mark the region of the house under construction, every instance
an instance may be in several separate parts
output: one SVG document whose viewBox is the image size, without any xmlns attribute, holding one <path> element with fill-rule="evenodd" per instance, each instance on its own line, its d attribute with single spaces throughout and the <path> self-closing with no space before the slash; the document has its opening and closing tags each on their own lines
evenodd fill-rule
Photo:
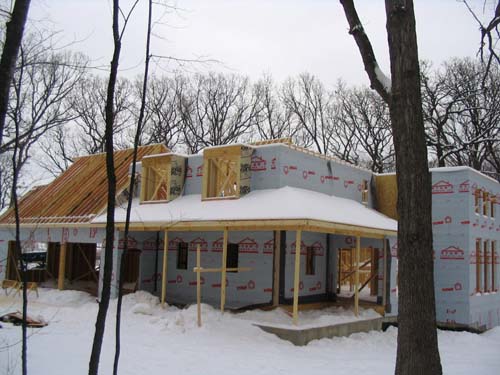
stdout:
<svg viewBox="0 0 500 375">
<path fill-rule="evenodd" d="M 394 175 L 380 175 L 298 147 L 285 140 L 252 144 L 236 144 L 206 148 L 201 155 L 174 154 L 161 145 L 140 147 L 137 172 L 140 180 L 133 201 L 128 240 L 123 235 L 128 184 L 132 150 L 116 151 L 115 159 L 119 193 L 115 216 L 116 230 L 114 239 L 112 295 L 116 295 L 116 275 L 121 261 L 125 263 L 125 283 L 128 290 L 148 290 L 169 303 L 187 304 L 195 302 L 198 289 L 203 302 L 232 309 L 260 306 L 290 306 L 295 322 L 300 305 L 316 302 L 352 304 L 356 312 L 360 303 L 386 314 L 397 315 L 397 219 L 395 205 L 397 192 Z M 468 168 L 433 169 L 433 207 L 436 288 L 438 321 L 450 325 L 488 328 L 500 324 L 500 303 L 497 248 L 500 226 L 495 220 L 496 197 L 500 194 L 498 183 Z M 80 288 L 98 294 L 102 276 L 99 271 L 105 234 L 106 182 L 104 154 L 78 158 L 69 169 L 48 185 L 29 192 L 20 201 L 21 232 L 24 259 L 30 264 L 29 277 L 32 282 L 61 288 Z M 8 211 L 0 220 L 0 277 L 9 285 L 19 279 L 14 242 L 14 214 Z M 125 240 L 130 251 L 122 258 Z"/>
</svg>

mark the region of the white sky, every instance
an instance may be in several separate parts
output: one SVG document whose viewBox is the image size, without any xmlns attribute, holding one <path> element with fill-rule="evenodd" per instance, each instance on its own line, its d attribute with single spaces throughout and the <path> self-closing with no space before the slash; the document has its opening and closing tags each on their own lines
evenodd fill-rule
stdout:
<svg viewBox="0 0 500 375">
<path fill-rule="evenodd" d="M 306 71 L 318 76 L 326 85 L 333 85 L 339 77 L 351 84 L 368 84 L 357 48 L 352 37 L 347 32 L 348 28 L 340 2 L 335 0 L 177 0 L 176 5 L 182 9 L 163 18 L 163 24 L 156 24 L 154 32 L 163 39 L 156 38 L 153 43 L 153 54 L 187 58 L 203 57 L 220 60 L 221 64 L 189 66 L 189 71 L 200 70 L 222 70 L 247 75 L 256 80 L 266 73 L 279 81 Z M 44 0 L 32 2 L 31 19 L 51 23 L 54 30 L 60 30 L 67 40 L 82 40 L 72 48 L 79 50 L 91 57 L 96 65 L 107 65 L 111 58 L 111 0 Z M 473 56 L 477 52 L 479 35 L 477 26 L 463 4 L 456 0 L 415 0 L 420 58 L 433 61 L 435 66 L 452 57 Z M 146 2 L 142 0 L 135 12 L 127 30 L 122 49 L 121 69 L 123 75 L 132 76 L 141 73 L 144 50 L 146 11 Z M 385 24 L 384 0 L 357 0 L 357 4 L 360 15 L 374 46 L 380 65 L 385 72 L 389 71 Z M 163 64 L 160 70 L 171 71 L 177 66 Z M 476 0 L 476 6 L 480 9 L 483 0 Z M 123 9 L 131 2 L 123 1 Z M 157 10 L 157 19 L 161 10 Z"/>
</svg>

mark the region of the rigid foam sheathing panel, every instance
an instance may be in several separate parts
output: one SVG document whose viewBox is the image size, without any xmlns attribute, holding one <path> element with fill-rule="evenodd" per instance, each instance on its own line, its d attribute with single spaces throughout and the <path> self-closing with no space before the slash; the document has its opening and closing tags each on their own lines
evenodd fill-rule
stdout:
<svg viewBox="0 0 500 375">
<path fill-rule="evenodd" d="M 201 194 L 202 185 L 203 169 L 203 155 L 199 154 L 195 155 L 189 155 L 188 159 L 184 189 L 184 195 L 197 194 Z"/>
<path fill-rule="evenodd" d="M 475 244 L 476 238 L 486 239 L 499 242 L 500 227 L 498 225 L 498 218 L 493 219 L 474 212 L 474 192 L 477 187 L 498 195 L 500 191 L 498 183 L 471 170 L 462 169 L 458 170 L 440 171 L 436 170 L 432 172 L 433 233 L 435 257 L 435 275 L 437 320 L 441 322 L 466 324 L 472 327 L 479 327 L 484 325 L 488 328 L 499 324 L 498 316 L 500 312 L 500 297 L 498 293 L 476 293 L 476 259 Z M 481 253 L 481 278 L 484 278 L 484 254 Z M 500 281 L 497 276 L 497 286 Z"/>
<path fill-rule="evenodd" d="M 324 294 L 326 290 L 326 275 L 327 247 L 326 243 L 327 235 L 320 233 L 306 232 L 302 231 L 300 265 L 299 297 Z M 296 242 L 296 231 L 286 231 L 286 238 L 285 278 L 285 298 L 293 298 L 295 264 Z M 314 248 L 315 260 L 315 275 L 306 275 L 306 247 L 311 246 Z"/>
<path fill-rule="evenodd" d="M 235 273 L 229 271 L 226 275 L 226 306 L 235 308 L 253 304 L 269 303 L 272 298 L 273 243 L 273 232 L 229 232 L 228 243 L 236 243 L 240 245 L 238 263 L 239 267 L 249 267 L 253 270 Z M 200 243 L 201 253 L 201 266 L 207 268 L 219 268 L 222 264 L 223 232 L 168 232 L 168 238 L 169 244 L 167 278 L 167 302 L 174 303 L 196 303 L 196 273 L 192 271 L 196 264 L 196 246 Z M 151 232 L 149 239 L 149 244 L 143 244 L 144 250 L 141 255 L 140 289 L 153 292 L 154 278 L 161 279 L 163 256 L 163 250 L 158 253 L 158 274 L 155 276 L 155 252 L 150 245 L 155 238 L 155 234 Z M 202 302 L 218 306 L 220 302 L 220 273 L 203 273 L 202 278 Z M 177 242 L 188 242 L 188 270 L 177 269 Z M 163 233 L 161 233 L 161 249 L 163 249 Z M 156 294 L 160 293 L 160 287 Z"/>
<path fill-rule="evenodd" d="M 362 181 L 367 180 L 369 185 L 373 174 L 369 171 L 331 160 L 327 160 L 293 149 L 283 146 L 278 146 L 280 149 L 277 162 L 280 174 L 280 186 L 291 186 L 315 191 L 344 198 L 351 199 L 360 202 L 362 201 Z M 373 200 L 369 192 L 368 206 L 371 207 Z"/>
</svg>

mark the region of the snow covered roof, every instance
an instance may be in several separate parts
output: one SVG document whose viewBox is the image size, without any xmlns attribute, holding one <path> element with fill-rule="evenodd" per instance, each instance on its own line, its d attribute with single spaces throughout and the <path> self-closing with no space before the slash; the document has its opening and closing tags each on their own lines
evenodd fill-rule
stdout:
<svg viewBox="0 0 500 375">
<path fill-rule="evenodd" d="M 182 196 L 168 203 L 140 204 L 138 199 L 134 200 L 131 215 L 131 223 L 145 225 L 163 225 L 172 223 L 191 222 L 204 221 L 286 220 L 305 219 L 387 231 L 397 231 L 397 222 L 372 209 L 366 207 L 360 203 L 352 200 L 303 189 L 288 186 L 278 189 L 256 190 L 239 199 L 226 199 L 202 201 L 201 196 L 197 194 Z M 121 207 L 117 207 L 115 214 L 116 223 L 124 223 L 126 210 Z M 106 223 L 106 216 L 102 215 L 93 220 L 94 224 Z"/>
</svg>

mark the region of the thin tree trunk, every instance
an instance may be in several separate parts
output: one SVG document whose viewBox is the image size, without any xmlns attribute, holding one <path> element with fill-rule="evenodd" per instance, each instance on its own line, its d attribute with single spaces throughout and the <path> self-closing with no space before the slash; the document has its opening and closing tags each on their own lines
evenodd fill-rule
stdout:
<svg viewBox="0 0 500 375">
<path fill-rule="evenodd" d="M 20 267 L 21 280 L 23 285 L 22 298 L 22 374 L 27 375 L 27 310 L 28 306 L 27 291 L 27 280 L 26 267 L 22 255 L 22 250 L 20 236 L 20 219 L 17 192 L 17 184 L 19 172 L 17 158 L 19 150 L 19 128 L 17 125 L 15 131 L 16 133 L 15 144 L 12 161 L 13 176 L 11 194 L 11 200 L 13 203 L 15 219 L 15 245 L 17 257 Z M 18 267 L 17 262 L 14 267 Z"/>
<path fill-rule="evenodd" d="M 9 98 L 10 86 L 14 74 L 17 57 L 21 44 L 30 4 L 30 0 L 16 0 L 10 20 L 6 25 L 6 35 L 0 62 L 0 147 L 2 143 Z"/>
<path fill-rule="evenodd" d="M 106 318 L 110 297 L 113 254 L 114 230 L 114 218 L 116 187 L 116 179 L 114 166 L 113 149 L 114 102 L 114 98 L 121 47 L 121 41 L 118 22 L 119 12 L 119 0 L 113 0 L 113 32 L 114 50 L 111 65 L 105 110 L 105 139 L 106 161 L 108 189 L 106 235 L 103 283 L 100 302 L 95 327 L 95 332 L 89 366 L 89 375 L 97 375 L 105 327 Z"/>
<path fill-rule="evenodd" d="M 130 218 L 132 203 L 134 194 L 137 154 L 143 123 L 145 110 L 149 71 L 150 53 L 150 44 L 152 20 L 152 0 L 148 0 L 148 17 L 146 41 L 145 61 L 142 92 L 140 109 L 134 141 L 131 176 L 130 181 L 124 235 L 125 242 L 120 264 L 118 296 L 116 316 L 115 341 L 115 353 L 113 371 L 113 375 L 117 375 L 120 355 L 120 345 L 121 313 L 123 294 L 123 280 L 125 268 L 125 257 L 128 251 L 128 241 Z"/>
<path fill-rule="evenodd" d="M 401 1 L 393 0 L 386 0 L 387 29 L 391 68 L 392 85 L 390 107 L 390 111 L 396 155 L 396 165 L 398 189 L 398 200 L 397 205 L 399 220 L 398 232 L 399 274 L 398 343 L 397 350 L 396 373 L 401 375 L 422 374 L 430 375 L 442 373 L 437 339 L 432 247 L 431 198 L 431 180 L 428 166 L 420 86 L 420 74 L 414 12 L 412 0 Z"/>
</svg>

